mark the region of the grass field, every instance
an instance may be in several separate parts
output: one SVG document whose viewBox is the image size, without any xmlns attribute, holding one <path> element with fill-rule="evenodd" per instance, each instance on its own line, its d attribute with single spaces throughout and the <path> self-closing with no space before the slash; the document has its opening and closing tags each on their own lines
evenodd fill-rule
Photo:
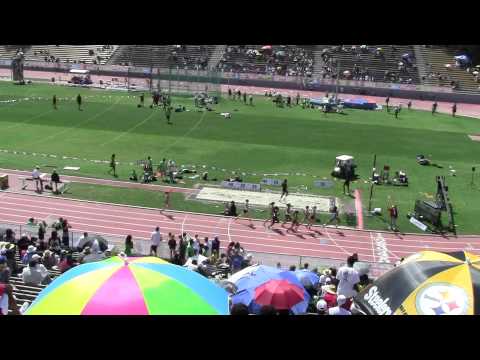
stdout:
<svg viewBox="0 0 480 360">
<path fill-rule="evenodd" d="M 368 186 L 364 181 L 370 176 L 373 154 L 377 154 L 377 168 L 389 164 L 393 172 L 400 169 L 406 170 L 411 185 L 407 188 L 376 186 L 372 205 L 385 209 L 390 198 L 398 204 L 400 213 L 399 225 L 401 230 L 412 232 L 418 230 L 406 220 L 405 214 L 413 209 L 415 199 L 434 197 L 436 190 L 435 175 L 449 175 L 450 166 L 456 170 L 457 176 L 447 178 L 459 233 L 480 233 L 480 223 L 476 220 L 480 211 L 480 187 L 470 185 L 472 166 L 478 165 L 477 158 L 480 143 L 471 141 L 466 134 L 480 133 L 480 120 L 439 114 L 433 116 L 428 112 L 403 110 L 398 120 L 384 111 L 347 110 L 345 115 L 330 114 L 326 116 L 317 110 L 305 110 L 300 107 L 276 109 L 268 98 L 255 97 L 253 107 L 234 101 L 224 100 L 211 112 L 196 112 L 192 99 L 174 98 L 174 104 L 182 104 L 192 111 L 172 114 L 173 125 L 168 126 L 162 110 L 136 107 L 138 98 L 125 93 L 44 85 L 17 86 L 6 82 L 0 82 L 0 100 L 29 98 L 22 101 L 0 103 L 0 148 L 10 152 L 0 152 L 0 167 L 30 170 L 34 165 L 67 166 L 79 166 L 81 171 L 61 173 L 107 178 L 108 165 L 97 161 L 109 159 L 112 152 L 117 154 L 119 178 L 125 180 L 134 166 L 127 165 L 150 155 L 157 164 L 162 158 L 173 159 L 179 164 L 205 165 L 210 176 L 222 180 L 234 171 L 246 174 L 241 177 L 247 182 L 258 182 L 265 174 L 288 173 L 287 177 L 291 188 L 306 184 L 309 192 L 342 197 L 342 183 L 338 181 L 333 189 L 313 189 L 313 180 L 320 178 L 329 178 L 336 156 L 342 154 L 354 155 L 361 178 L 350 187 L 361 189 L 364 209 L 368 206 Z M 75 184 L 69 196 L 149 206 L 155 205 L 149 191 L 129 190 L 128 194 L 106 187 L 86 187 Z M 176 195 L 173 200 L 175 209 L 219 213 L 219 207 L 187 201 Z M 416 165 L 416 154 L 425 154 L 444 169 Z M 381 218 L 365 218 L 367 228 L 385 229 L 386 225 Z M 79 92 L 84 96 L 84 111 L 78 111 L 74 99 Z M 51 98 L 54 93 L 60 98 L 58 111 L 52 109 Z M 232 112 L 232 118 L 227 120 L 215 112 Z M 188 178 L 182 186 L 191 187 L 196 183 Z M 42 157 L 41 153 L 58 156 Z M 146 105 L 151 104 L 147 96 Z"/>
</svg>

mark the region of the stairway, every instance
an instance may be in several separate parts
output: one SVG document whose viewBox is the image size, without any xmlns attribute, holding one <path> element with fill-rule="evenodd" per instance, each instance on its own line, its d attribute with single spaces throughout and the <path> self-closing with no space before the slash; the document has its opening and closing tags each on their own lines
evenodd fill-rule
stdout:
<svg viewBox="0 0 480 360">
<path fill-rule="evenodd" d="M 211 69 L 215 69 L 220 60 L 225 52 L 226 46 L 227 45 L 216 45 L 214 50 L 209 60 L 208 64 L 208 68 Z"/>
</svg>

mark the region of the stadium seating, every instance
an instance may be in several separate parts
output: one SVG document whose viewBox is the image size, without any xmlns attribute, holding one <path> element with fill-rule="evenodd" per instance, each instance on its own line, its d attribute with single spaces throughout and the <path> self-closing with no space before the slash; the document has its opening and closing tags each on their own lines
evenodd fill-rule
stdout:
<svg viewBox="0 0 480 360">
<path fill-rule="evenodd" d="M 105 64 L 113 53 L 115 52 L 117 46 L 111 45 L 33 45 L 24 49 L 25 60 L 45 61 L 46 58 L 49 62 L 56 62 L 58 58 L 58 62 L 68 63 Z"/>
<path fill-rule="evenodd" d="M 468 73 L 465 69 L 457 68 L 455 66 L 454 56 L 458 55 L 455 51 L 443 46 L 438 46 L 432 45 L 428 46 L 422 45 L 417 45 L 418 50 L 424 58 L 425 64 L 425 73 L 423 83 L 427 85 L 452 87 L 452 81 L 457 82 L 458 86 L 456 90 L 470 92 L 478 92 L 480 84 L 476 82 L 472 74 Z M 441 74 L 438 76 L 432 76 L 432 74 Z M 451 64 L 449 68 L 446 67 L 447 64 Z"/>
</svg>

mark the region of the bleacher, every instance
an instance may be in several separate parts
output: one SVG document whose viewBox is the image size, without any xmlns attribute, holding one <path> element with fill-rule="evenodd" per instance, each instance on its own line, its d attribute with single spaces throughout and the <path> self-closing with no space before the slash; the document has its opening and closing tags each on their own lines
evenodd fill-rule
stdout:
<svg viewBox="0 0 480 360">
<path fill-rule="evenodd" d="M 20 260 L 19 256 L 20 255 L 16 254 L 16 262 L 19 269 L 19 273 L 10 277 L 10 284 L 14 287 L 13 294 L 16 300 L 17 307 L 20 308 L 26 300 L 30 304 L 35 300 L 38 295 L 47 285 L 26 285 L 23 281 L 21 277 L 21 271 L 25 266 Z M 56 278 L 61 275 L 60 271 L 56 270 L 48 270 L 50 276 L 53 281 Z M 73 259 L 77 261 L 80 253 L 76 252 L 72 254 Z M 13 312 L 10 309 L 9 313 Z"/>
<path fill-rule="evenodd" d="M 70 63 L 99 64 L 106 64 L 111 56 L 116 51 L 117 45 L 33 45 L 24 50 L 26 60 L 55 62 Z"/>
<path fill-rule="evenodd" d="M 454 55 L 459 55 L 453 50 L 445 46 L 430 45 L 426 47 L 425 45 L 419 45 L 418 48 L 424 58 L 426 65 L 425 71 L 426 75 L 424 79 L 422 79 L 425 85 L 452 87 L 452 81 L 457 82 L 458 86 L 455 90 L 469 92 L 477 92 L 478 94 L 480 84 L 476 82 L 472 74 L 463 69 L 455 67 Z M 436 74 L 440 73 L 440 76 L 427 76 L 432 73 Z M 451 64 L 449 68 L 445 67 L 446 64 Z"/>
<path fill-rule="evenodd" d="M 138 67 L 151 67 L 168 68 L 170 67 L 182 69 L 206 69 L 208 65 L 210 58 L 215 51 L 216 45 L 121 45 L 108 64 L 137 66 Z"/>
<path fill-rule="evenodd" d="M 224 53 L 217 66 L 218 69 L 227 72 L 233 71 L 233 72 L 286 75 L 303 75 L 310 76 L 313 71 L 314 50 L 315 46 L 309 45 L 272 45 L 271 53 L 262 51 L 262 45 L 227 45 Z M 270 56 L 269 53 L 274 54 L 280 51 L 284 51 L 287 56 Z M 300 63 L 304 53 L 304 57 L 311 60 L 311 62 Z M 262 55 L 255 55 L 260 53 Z"/>
<path fill-rule="evenodd" d="M 315 45 L 315 61 L 314 75 L 318 77 L 331 77 L 332 73 L 328 74 L 324 67 L 330 65 L 323 61 L 321 54 L 324 49 L 328 49 L 330 57 L 334 59 L 333 76 L 339 68 L 340 78 L 345 79 L 343 72 L 348 70 L 352 75 L 356 64 L 362 73 L 368 71 L 369 78 L 373 77 L 375 82 L 387 82 L 420 84 L 420 76 L 416 64 L 410 67 L 405 67 L 405 70 L 399 70 L 399 64 L 402 60 L 402 55 L 406 53 L 414 55 L 414 50 L 412 45 L 368 45 L 368 52 L 360 52 L 361 45 Z M 383 57 L 375 56 L 375 50 L 380 47 L 383 51 Z M 352 51 L 352 46 L 357 49 Z M 388 71 L 389 76 L 385 76 Z"/>
</svg>

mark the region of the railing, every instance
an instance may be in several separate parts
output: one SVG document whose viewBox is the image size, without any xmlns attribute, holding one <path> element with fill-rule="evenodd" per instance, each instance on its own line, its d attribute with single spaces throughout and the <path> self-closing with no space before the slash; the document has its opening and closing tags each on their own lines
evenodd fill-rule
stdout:
<svg viewBox="0 0 480 360">
<path fill-rule="evenodd" d="M 302 268 L 304 264 L 308 263 L 310 268 L 315 268 L 322 269 L 330 267 L 339 267 L 345 264 L 345 260 L 320 257 L 302 256 L 251 251 L 245 250 L 249 253 L 253 255 L 254 262 L 265 265 L 275 266 L 280 263 L 281 269 L 287 269 L 294 264 L 298 268 Z M 0 223 L 0 228 L 6 229 L 9 228 L 13 230 L 17 239 L 24 233 L 28 235 L 37 237 L 38 230 L 38 226 L 32 226 L 23 224 Z M 387 263 L 375 263 L 362 261 L 360 265 L 364 266 L 369 268 L 369 276 L 375 278 L 379 276 L 393 268 L 395 264 Z M 138 255 L 149 255 L 150 249 L 150 241 L 147 239 L 133 239 L 134 245 L 134 253 Z M 108 241 L 109 244 L 114 245 L 119 252 L 124 250 L 124 238 L 117 237 L 106 235 L 99 233 L 97 234 L 89 233 L 89 236 L 99 235 Z M 158 256 L 165 258 L 170 258 L 170 252 L 166 241 L 162 241 L 158 249 Z M 73 247 L 77 246 L 79 239 L 83 234 L 83 232 L 71 231 L 69 233 L 70 246 Z M 49 227 L 45 236 L 47 240 L 50 234 L 53 229 Z M 61 231 L 58 236 L 61 237 Z"/>
</svg>

